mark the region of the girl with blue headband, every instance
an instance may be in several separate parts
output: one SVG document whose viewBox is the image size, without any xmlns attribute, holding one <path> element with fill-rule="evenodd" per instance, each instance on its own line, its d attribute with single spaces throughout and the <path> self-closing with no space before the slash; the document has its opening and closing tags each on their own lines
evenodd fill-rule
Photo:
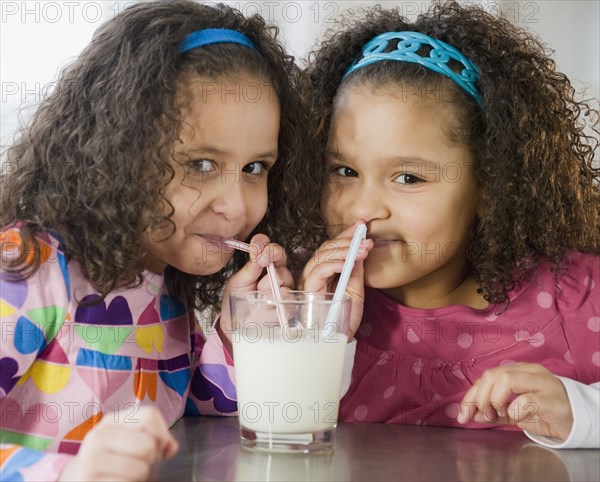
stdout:
<svg viewBox="0 0 600 482">
<path fill-rule="evenodd" d="M 592 162 L 597 151 L 598 113 L 575 98 L 573 87 L 533 36 L 476 6 L 464 7 L 455 2 L 436 3 L 412 23 L 395 10 L 375 8 L 341 22 L 345 29 L 328 37 L 314 55 L 308 69 L 320 115 L 324 159 L 313 167 L 322 177 L 312 193 L 321 192 L 321 210 L 328 238 L 305 267 L 299 283 L 306 290 L 333 290 L 357 222 L 367 223 L 368 233 L 346 291 L 353 299 L 353 325 L 357 342 L 351 385 L 339 408 L 341 420 L 451 426 L 456 427 L 522 429 L 534 440 L 555 447 L 599 447 L 600 379 L 600 214 L 599 169 Z"/>
<path fill-rule="evenodd" d="M 2 334 L 0 349 L 0 480 L 147 480 L 154 462 L 173 455 L 178 446 L 166 429 L 185 414 L 233 414 L 236 409 L 232 362 L 217 330 L 201 331 L 194 310 L 218 312 L 232 290 L 269 289 L 262 268 L 274 261 L 280 281 L 289 288 L 293 283 L 282 247 L 269 241 L 275 240 L 291 251 L 300 244 L 315 218 L 296 179 L 313 176 L 305 163 L 313 144 L 302 93 L 302 75 L 260 16 L 248 18 L 225 6 L 212 7 L 185 0 L 136 3 L 103 26 L 77 60 L 64 71 L 54 91 L 39 107 L 32 121 L 6 154 L 1 177 L 0 236 L 2 255 L 0 315 Z M 249 260 L 225 248 L 223 240 L 229 238 L 251 242 L 255 249 Z"/>
</svg>

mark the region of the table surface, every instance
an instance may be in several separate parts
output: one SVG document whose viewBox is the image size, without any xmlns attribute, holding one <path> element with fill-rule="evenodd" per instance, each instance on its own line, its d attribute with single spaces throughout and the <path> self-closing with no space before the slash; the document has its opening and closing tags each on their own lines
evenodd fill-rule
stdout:
<svg viewBox="0 0 600 482">
<path fill-rule="evenodd" d="M 223 417 L 186 417 L 179 421 L 171 431 L 180 444 L 180 451 L 174 458 L 161 464 L 157 469 L 155 481 L 280 481 L 342 481 L 346 480 L 441 481 L 448 480 L 471 481 L 600 481 L 600 450 L 549 450 L 533 443 L 524 434 L 515 431 L 454 429 L 450 428 L 376 424 L 342 423 L 338 424 L 333 454 L 268 454 L 254 452 L 240 447 L 237 418 Z"/>
</svg>

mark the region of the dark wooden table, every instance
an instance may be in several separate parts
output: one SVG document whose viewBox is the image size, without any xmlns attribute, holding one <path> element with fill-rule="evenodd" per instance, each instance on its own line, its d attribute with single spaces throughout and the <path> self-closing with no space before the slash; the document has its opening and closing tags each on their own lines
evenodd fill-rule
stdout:
<svg viewBox="0 0 600 482">
<path fill-rule="evenodd" d="M 172 430 L 180 445 L 180 451 L 172 460 L 162 463 L 157 469 L 155 479 L 159 481 L 304 481 L 386 480 L 393 481 L 445 481 L 449 480 L 470 481 L 600 481 L 600 450 L 549 450 L 532 443 L 523 433 L 495 430 L 473 430 L 399 425 L 338 423 L 335 446 L 332 454 L 296 455 L 256 453 L 242 448 L 239 442 L 239 431 L 236 418 L 202 417 L 186 417 L 178 422 Z"/>
</svg>

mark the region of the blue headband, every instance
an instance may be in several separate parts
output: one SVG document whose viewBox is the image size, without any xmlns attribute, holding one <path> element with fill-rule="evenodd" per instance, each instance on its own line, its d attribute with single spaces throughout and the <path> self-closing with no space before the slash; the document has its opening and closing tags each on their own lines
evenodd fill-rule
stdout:
<svg viewBox="0 0 600 482">
<path fill-rule="evenodd" d="M 183 53 L 196 48 L 217 43 L 233 43 L 245 46 L 254 50 L 256 50 L 256 48 L 250 39 L 245 35 L 239 31 L 228 29 L 206 29 L 193 32 L 187 36 L 179 43 L 179 52 Z"/>
<path fill-rule="evenodd" d="M 479 70 L 471 61 L 455 48 L 444 42 L 418 32 L 388 32 L 376 36 L 363 47 L 360 58 L 347 70 L 344 77 L 357 70 L 371 64 L 385 60 L 392 60 L 404 62 L 416 63 L 449 78 L 473 98 L 481 109 L 483 106 L 482 99 L 475 85 L 479 77 Z M 456 73 L 447 65 L 452 59 L 462 64 L 463 68 L 460 73 Z M 431 47 L 428 57 L 423 57 L 416 53 L 424 44 Z M 399 39 L 396 50 L 385 52 L 390 40 Z"/>
</svg>

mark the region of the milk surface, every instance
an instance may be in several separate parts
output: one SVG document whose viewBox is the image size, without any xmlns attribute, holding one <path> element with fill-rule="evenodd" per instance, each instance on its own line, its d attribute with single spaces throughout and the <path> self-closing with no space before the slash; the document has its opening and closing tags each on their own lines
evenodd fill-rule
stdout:
<svg viewBox="0 0 600 482">
<path fill-rule="evenodd" d="M 305 433 L 319 431 L 333 427 L 337 421 L 343 368 L 347 336 L 340 333 L 333 333 L 322 339 L 318 336 L 308 336 L 296 339 L 287 339 L 279 334 L 258 339 L 244 336 L 234 337 L 233 344 L 240 424 L 245 428 L 260 432 L 289 433 Z"/>
</svg>

